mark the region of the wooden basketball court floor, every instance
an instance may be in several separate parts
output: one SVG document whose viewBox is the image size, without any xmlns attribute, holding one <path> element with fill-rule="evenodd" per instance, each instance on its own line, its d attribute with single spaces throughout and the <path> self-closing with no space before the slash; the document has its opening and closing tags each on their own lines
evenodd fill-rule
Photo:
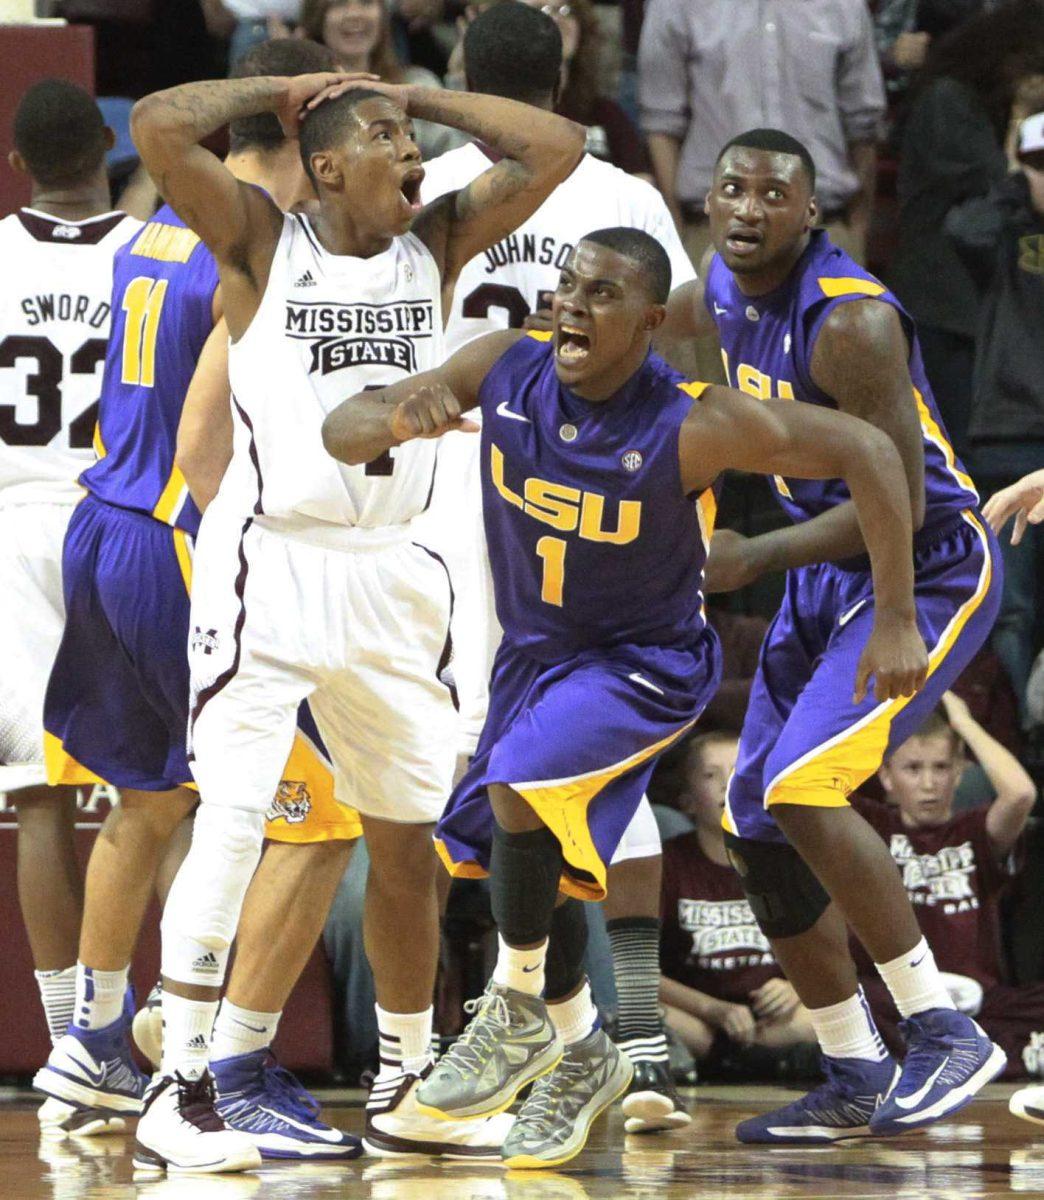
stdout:
<svg viewBox="0 0 1044 1200">
<path fill-rule="evenodd" d="M 255 1173 L 234 1176 L 133 1177 L 131 1136 L 84 1139 L 41 1139 L 35 1117 L 36 1101 L 28 1091 L 0 1094 L 0 1200 L 313 1200 L 606 1200 L 773 1200 L 828 1197 L 904 1200 L 965 1200 L 997 1196 L 1044 1197 L 1044 1132 L 1007 1114 L 1009 1087 L 995 1086 L 951 1122 L 910 1137 L 849 1143 L 846 1147 L 793 1149 L 739 1146 L 731 1134 L 736 1120 L 776 1104 L 789 1093 L 770 1088 L 698 1088 L 687 1093 L 695 1118 L 691 1128 L 667 1135 L 624 1137 L 618 1108 L 596 1125 L 585 1153 L 557 1172 L 507 1172 L 493 1164 L 401 1163 L 367 1158 L 346 1164 L 267 1164 Z M 351 1130 L 361 1127 L 362 1093 L 320 1092 L 328 1119 Z"/>
</svg>

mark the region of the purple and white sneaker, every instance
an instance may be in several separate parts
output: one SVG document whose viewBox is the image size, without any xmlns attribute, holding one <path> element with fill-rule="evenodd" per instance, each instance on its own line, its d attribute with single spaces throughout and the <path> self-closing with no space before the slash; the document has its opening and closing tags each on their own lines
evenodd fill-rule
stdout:
<svg viewBox="0 0 1044 1200">
<path fill-rule="evenodd" d="M 148 1080 L 133 1061 L 129 1036 L 129 1023 L 125 1014 L 101 1030 L 85 1030 L 72 1025 L 54 1045 L 46 1063 L 35 1075 L 33 1085 L 37 1090 L 69 1104 L 108 1112 L 138 1114 L 141 1110 L 143 1097 Z"/>
<path fill-rule="evenodd" d="M 826 1078 L 824 1083 L 798 1100 L 766 1114 L 743 1121 L 736 1127 L 736 1137 L 740 1142 L 762 1144 L 823 1145 L 847 1138 L 871 1136 L 871 1119 L 900 1076 L 900 1067 L 890 1056 L 879 1062 L 850 1058 L 840 1059 L 823 1056 L 822 1065 Z"/>
<path fill-rule="evenodd" d="M 900 1027 L 908 1046 L 899 1081 L 870 1121 L 873 1135 L 890 1136 L 910 1132 L 954 1113 L 971 1101 L 980 1089 L 1003 1072 L 1007 1062 L 1006 1055 L 971 1018 L 952 1009 L 936 1008 L 913 1016 L 902 1022 Z"/>
<path fill-rule="evenodd" d="M 264 1049 L 211 1063 L 217 1094 L 216 1110 L 227 1127 L 250 1137 L 264 1159 L 352 1159 L 363 1153 L 361 1140 L 320 1120 L 318 1102 L 289 1071 L 279 1065 L 270 1051 Z"/>
</svg>

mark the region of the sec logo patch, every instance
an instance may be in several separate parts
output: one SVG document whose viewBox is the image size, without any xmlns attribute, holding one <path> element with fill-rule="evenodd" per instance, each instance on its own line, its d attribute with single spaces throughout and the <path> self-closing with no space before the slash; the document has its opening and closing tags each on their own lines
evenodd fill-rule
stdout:
<svg viewBox="0 0 1044 1200">
<path fill-rule="evenodd" d="M 625 470 L 632 473 L 637 472 L 641 467 L 643 463 L 643 456 L 638 450 L 632 450 L 622 454 L 621 463 Z"/>
</svg>

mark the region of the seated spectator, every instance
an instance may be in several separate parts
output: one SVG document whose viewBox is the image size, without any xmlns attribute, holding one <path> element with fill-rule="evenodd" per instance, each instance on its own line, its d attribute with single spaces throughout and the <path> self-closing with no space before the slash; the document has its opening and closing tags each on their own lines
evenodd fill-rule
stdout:
<svg viewBox="0 0 1044 1200">
<path fill-rule="evenodd" d="M 1044 984 L 1008 986 L 1000 954 L 998 899 L 1015 872 L 1015 853 L 1037 794 L 1032 780 L 1016 759 L 976 723 L 965 706 L 952 698 L 947 701 L 952 723 L 938 709 L 916 734 L 891 753 L 878 772 L 888 803 L 853 799 L 857 809 L 884 838 L 901 873 L 920 926 L 933 951 L 956 1008 L 973 1016 L 1008 1055 L 1007 1079 L 1044 1074 Z M 990 805 L 953 815 L 953 797 L 964 766 L 965 746 L 975 754 L 997 795 Z M 857 951 L 861 980 L 882 1035 L 894 1049 L 899 1047 L 898 1013 L 872 965 Z"/>
<path fill-rule="evenodd" d="M 370 71 L 386 82 L 431 87 L 443 87 L 439 77 L 424 67 L 403 65 L 396 52 L 391 33 L 389 13 L 384 0 L 302 0 L 298 32 L 329 47 L 337 56 L 341 67 L 347 71 Z M 465 142 L 467 138 L 457 131 L 441 125 L 419 120 L 413 122 L 416 140 L 424 159 L 435 157 Z"/>
<path fill-rule="evenodd" d="M 1021 79 L 1044 71 L 1044 3 L 1040 0 L 1016 0 L 995 11 L 973 18 L 933 45 L 903 125 L 897 187 L 900 212 L 898 243 L 887 280 L 916 321 L 925 368 L 952 442 L 960 455 L 966 451 L 980 298 L 973 276 L 948 238 L 943 226 L 951 209 L 973 198 L 985 196 L 1008 172 L 1004 143 L 1014 97 Z"/>
<path fill-rule="evenodd" d="M 730 734 L 710 733 L 697 736 L 688 743 L 686 782 L 682 800 L 695 821 L 695 829 L 663 844 L 661 991 L 668 1025 L 699 1062 L 711 1067 L 746 1067 L 753 1072 L 779 1074 L 788 1050 L 815 1042 L 812 1025 L 792 986 L 784 978 L 746 900 L 740 879 L 728 861 L 721 824 L 727 781 L 735 765 L 739 739 Z"/>
<path fill-rule="evenodd" d="M 738 735 L 741 731 L 755 672 L 759 661 L 761 645 L 770 622 L 762 616 L 740 614 L 718 605 L 710 605 L 708 609 L 708 622 L 718 635 L 722 648 L 723 667 L 721 684 L 701 716 L 698 728 L 701 732 L 724 731 Z"/>
<path fill-rule="evenodd" d="M 563 63 L 561 89 L 556 111 L 587 127 L 587 152 L 629 173 L 643 176 L 652 182 L 652 166 L 642 135 L 617 101 L 602 93 L 603 77 L 600 22 L 592 0 L 523 0 L 531 6 L 542 9 L 556 21 L 563 39 Z"/>
<path fill-rule="evenodd" d="M 1024 81 L 1022 95 L 1016 97 L 1016 124 L 1010 148 L 1010 173 L 995 184 L 986 195 L 968 200 L 951 210 L 944 225 L 982 300 L 977 329 L 967 464 L 983 494 L 991 495 L 1009 486 L 1022 475 L 1044 468 L 1044 110 L 1027 116 L 1022 107 L 1044 107 L 1044 77 Z M 1015 541 L 1002 539 L 1005 567 L 1003 600 L 992 642 L 1014 686 L 1024 726 L 1028 724 L 1027 687 L 1038 643 L 1042 532 L 1032 525 L 1027 536 Z"/>
</svg>

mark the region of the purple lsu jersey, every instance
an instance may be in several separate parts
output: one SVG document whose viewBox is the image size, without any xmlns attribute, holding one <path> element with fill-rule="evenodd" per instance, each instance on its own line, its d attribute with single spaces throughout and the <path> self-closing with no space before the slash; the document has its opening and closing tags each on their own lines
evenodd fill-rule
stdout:
<svg viewBox="0 0 1044 1200">
<path fill-rule="evenodd" d="M 104 371 L 95 443 L 100 460 L 83 472 L 79 481 L 101 501 L 145 514 L 194 536 L 201 518 L 175 460 L 176 437 L 185 396 L 204 345 L 214 326 L 213 299 L 218 280 L 217 264 L 206 246 L 169 206 L 164 206 L 115 257 L 111 331 Z"/>
<path fill-rule="evenodd" d="M 679 428 L 706 385 L 691 383 L 652 353 L 625 386 L 605 403 L 586 402 L 557 381 L 550 334 L 528 334 L 496 361 L 481 387 L 483 512 L 499 620 L 508 643 L 540 662 L 556 662 L 589 648 L 622 645 L 692 646 L 705 627 L 702 575 L 717 508 L 714 486 L 695 497 L 683 494 L 678 453 Z"/>
<path fill-rule="evenodd" d="M 804 253 L 784 282 L 771 293 L 751 298 L 743 294 L 718 254 L 713 257 L 705 283 L 705 303 L 719 331 L 727 381 L 738 389 L 760 399 L 794 399 L 836 409 L 836 403 L 812 382 L 811 363 L 817 336 L 829 314 L 840 304 L 872 297 L 893 306 L 898 312 L 910 346 L 909 367 L 923 435 L 925 462 L 925 514 L 923 535 L 944 526 L 962 511 L 977 506 L 978 496 L 973 483 L 954 453 L 941 420 L 925 371 L 912 320 L 892 293 L 842 250 L 831 243 L 825 230 L 814 230 Z M 804 521 L 849 499 L 849 491 L 841 480 L 805 480 L 773 477 L 778 500 L 793 522 Z"/>
</svg>

